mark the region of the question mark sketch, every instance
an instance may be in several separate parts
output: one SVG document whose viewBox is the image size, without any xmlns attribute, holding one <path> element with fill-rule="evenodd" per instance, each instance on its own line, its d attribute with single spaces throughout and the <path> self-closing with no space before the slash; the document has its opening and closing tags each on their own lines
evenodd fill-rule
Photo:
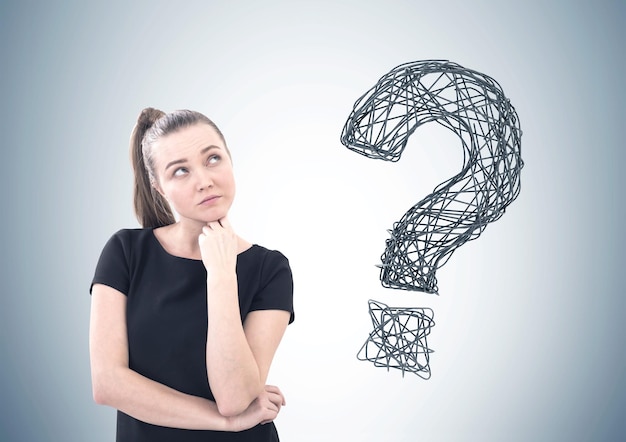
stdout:
<svg viewBox="0 0 626 442">
<path fill-rule="evenodd" d="M 380 78 L 378 82 L 356 101 L 341 134 L 341 141 L 344 146 L 366 157 L 395 162 L 399 160 L 410 136 L 423 124 L 435 122 L 450 130 L 459 137 L 463 148 L 464 158 L 461 171 L 437 186 L 432 193 L 415 204 L 393 226 L 382 257 L 380 279 L 383 287 L 434 293 L 438 293 L 436 270 L 447 263 L 454 251 L 468 241 L 478 238 L 488 224 L 500 218 L 509 204 L 516 199 L 520 191 L 520 174 L 523 164 L 521 157 L 521 130 L 517 113 L 497 82 L 488 76 L 445 60 L 425 60 L 406 63 L 398 66 Z M 385 338 L 384 327 L 373 320 L 375 329 L 368 342 L 374 342 L 381 353 L 389 349 L 379 341 Z M 378 359 L 365 355 L 368 360 Z"/>
<path fill-rule="evenodd" d="M 402 373 L 411 372 L 425 379 L 429 379 L 431 375 L 429 361 L 429 354 L 434 351 L 428 348 L 427 338 L 434 323 L 432 309 L 427 308 L 409 307 L 402 308 L 392 307 L 374 300 L 369 300 L 369 310 L 374 328 L 356 356 L 359 359 L 373 362 L 375 366 L 401 369 Z"/>
</svg>

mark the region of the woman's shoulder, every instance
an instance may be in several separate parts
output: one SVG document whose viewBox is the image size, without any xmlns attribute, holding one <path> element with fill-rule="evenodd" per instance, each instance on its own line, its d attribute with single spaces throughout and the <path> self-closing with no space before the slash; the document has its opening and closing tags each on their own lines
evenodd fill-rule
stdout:
<svg viewBox="0 0 626 442">
<path fill-rule="evenodd" d="M 112 236 L 114 238 L 119 238 L 128 241 L 135 241 L 150 237 L 150 235 L 153 235 L 153 228 L 122 228 L 115 232 Z"/>
<path fill-rule="evenodd" d="M 281 269 L 288 269 L 290 272 L 290 264 L 288 259 L 281 251 L 254 243 L 251 247 L 238 256 L 238 262 L 243 268 L 256 269 L 262 275 L 270 275 Z"/>
<path fill-rule="evenodd" d="M 117 231 L 108 239 L 106 247 L 120 247 L 123 249 L 131 249 L 142 245 L 149 244 L 149 242 L 153 236 L 153 228 L 122 228 Z"/>
<path fill-rule="evenodd" d="M 250 247 L 241 254 L 246 256 L 246 254 L 257 257 L 260 257 L 264 259 L 285 260 L 287 259 L 281 251 L 264 246 L 256 243 L 252 243 Z"/>
</svg>

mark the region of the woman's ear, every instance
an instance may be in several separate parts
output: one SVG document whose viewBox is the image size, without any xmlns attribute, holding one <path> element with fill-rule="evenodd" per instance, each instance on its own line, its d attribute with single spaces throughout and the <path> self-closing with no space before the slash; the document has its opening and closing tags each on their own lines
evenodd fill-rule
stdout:
<svg viewBox="0 0 626 442">
<path fill-rule="evenodd" d="M 167 199 L 167 198 L 160 186 L 158 182 L 154 180 L 151 180 L 151 185 L 166 201 Z"/>
</svg>

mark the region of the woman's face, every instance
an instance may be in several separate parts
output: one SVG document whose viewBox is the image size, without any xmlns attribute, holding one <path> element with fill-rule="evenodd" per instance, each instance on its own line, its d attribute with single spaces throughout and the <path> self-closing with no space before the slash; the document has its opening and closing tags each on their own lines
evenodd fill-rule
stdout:
<svg viewBox="0 0 626 442">
<path fill-rule="evenodd" d="M 153 146 L 154 175 L 156 180 L 155 187 L 168 201 L 171 206 L 179 215 L 181 221 L 193 221 L 203 224 L 220 219 L 227 215 L 235 195 L 235 185 L 231 159 L 223 141 L 217 132 L 210 125 L 199 123 L 161 138 Z"/>
</svg>

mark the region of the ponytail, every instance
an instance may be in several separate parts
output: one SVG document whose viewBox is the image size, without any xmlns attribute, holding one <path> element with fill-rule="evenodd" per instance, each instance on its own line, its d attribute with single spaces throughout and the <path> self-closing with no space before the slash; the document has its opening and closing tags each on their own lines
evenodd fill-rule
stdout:
<svg viewBox="0 0 626 442">
<path fill-rule="evenodd" d="M 175 223 L 175 219 L 167 201 L 153 186 L 154 177 L 151 155 L 151 142 L 146 143 L 145 136 L 157 120 L 165 115 L 162 111 L 151 108 L 145 108 L 140 114 L 131 135 L 130 146 L 130 153 L 132 166 L 134 173 L 134 182 L 133 201 L 135 213 L 139 222 L 144 228 L 159 227 Z"/>
</svg>

